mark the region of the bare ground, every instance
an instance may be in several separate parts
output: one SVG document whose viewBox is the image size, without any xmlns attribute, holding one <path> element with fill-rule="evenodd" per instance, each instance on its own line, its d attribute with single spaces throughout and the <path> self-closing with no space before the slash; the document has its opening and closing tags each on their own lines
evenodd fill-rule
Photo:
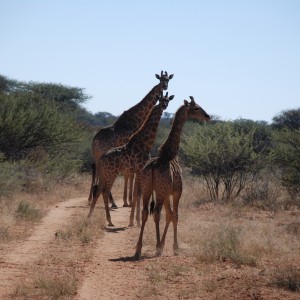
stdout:
<svg viewBox="0 0 300 300">
<path fill-rule="evenodd" d="M 63 296 L 62 299 L 300 299 L 299 293 L 287 291 L 270 285 L 271 271 L 280 264 L 280 260 L 274 261 L 262 258 L 260 263 L 254 266 L 235 264 L 228 260 L 217 262 L 201 262 L 190 255 L 188 250 L 190 246 L 183 236 L 193 225 L 193 219 L 202 218 L 206 220 L 217 213 L 214 207 L 207 206 L 201 211 L 191 212 L 191 218 L 187 222 L 185 214 L 179 224 L 180 229 L 179 238 L 181 252 L 180 256 L 173 256 L 172 249 L 172 230 L 170 230 L 163 257 L 154 257 L 155 243 L 153 234 L 146 234 L 142 260 L 137 262 L 132 259 L 139 231 L 138 227 L 128 228 L 129 208 L 123 208 L 118 201 L 119 209 L 111 211 L 114 228 L 106 228 L 103 237 L 97 240 L 93 245 L 90 257 L 83 259 L 74 252 L 75 257 L 68 258 L 77 269 L 77 285 L 76 292 L 72 295 Z M 33 232 L 26 240 L 9 243 L 0 249 L 0 299 L 58 299 L 52 296 L 35 296 L 31 292 L 29 297 L 24 293 L 15 293 L 16 287 L 22 282 L 31 282 L 29 273 L 34 265 L 39 265 L 43 257 L 51 252 L 57 231 L 68 223 L 72 215 L 80 210 L 88 211 L 85 197 L 67 200 L 53 206 L 39 224 L 35 226 Z M 68 266 L 61 260 L 58 272 L 68 272 Z M 267 215 L 259 214 L 258 220 L 264 219 L 269 222 Z M 149 218 L 148 227 L 153 228 L 153 222 Z M 286 223 L 291 216 L 288 214 L 283 219 Z M 79 246 L 81 253 L 86 251 L 84 247 Z M 299 268 L 299 260 L 293 263 Z M 65 249 L 66 252 L 72 252 L 72 249 Z M 51 263 L 47 261 L 49 269 Z"/>
</svg>

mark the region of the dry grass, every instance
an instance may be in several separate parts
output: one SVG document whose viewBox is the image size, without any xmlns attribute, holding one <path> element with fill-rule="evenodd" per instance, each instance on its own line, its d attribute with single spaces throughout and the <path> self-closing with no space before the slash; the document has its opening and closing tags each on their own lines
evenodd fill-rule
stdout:
<svg viewBox="0 0 300 300">
<path fill-rule="evenodd" d="M 170 225 L 163 257 L 154 257 L 156 239 L 153 219 L 149 217 L 145 231 L 143 255 L 150 258 L 141 262 L 148 278 L 137 291 L 137 298 L 144 299 L 272 299 L 297 299 L 297 291 L 299 282 L 300 258 L 300 237 L 299 233 L 300 211 L 260 210 L 257 206 L 223 205 L 209 202 L 203 187 L 194 181 L 185 181 L 184 192 L 180 201 L 178 231 L 180 253 L 178 257 L 173 256 L 173 229 Z M 76 211 L 67 226 L 58 230 L 45 255 L 26 270 L 26 274 L 30 274 L 30 278 L 20 283 L 15 292 L 15 298 L 30 299 L 36 297 L 40 299 L 58 299 L 54 297 L 72 298 L 80 279 L 84 277 L 85 264 L 91 261 L 95 238 L 101 236 L 104 221 L 103 210 L 96 209 L 91 220 L 86 221 L 84 212 Z M 3 237 L 10 235 L 10 230 L 6 231 L 5 224 L 12 224 L 11 214 L 7 216 L 4 223 Z M 117 182 L 114 189 L 120 198 L 123 185 Z M 161 217 L 161 227 L 164 227 L 164 216 Z M 87 187 L 83 194 L 87 195 Z M 88 187 L 88 182 L 84 183 Z"/>
<path fill-rule="evenodd" d="M 58 202 L 74 197 L 83 196 L 87 196 L 90 177 L 88 176 L 83 176 L 75 181 L 72 186 L 68 184 L 62 184 L 55 186 L 49 191 L 45 191 L 35 194 L 31 194 L 23 192 L 0 198 L 0 243 L 16 240 L 24 239 L 30 235 L 35 222 L 39 222 L 43 216 L 47 213 L 48 208 Z"/>
<path fill-rule="evenodd" d="M 94 217 L 89 220 L 86 219 L 87 213 L 87 209 L 82 210 L 82 206 L 77 208 L 72 208 L 72 215 L 68 220 L 68 224 L 64 227 L 59 229 L 53 239 L 47 246 L 47 251 L 43 252 L 41 256 L 37 254 L 37 260 L 31 263 L 22 267 L 24 275 L 19 277 L 19 281 L 10 297 L 17 299 L 50 299 L 69 298 L 75 294 L 77 289 L 78 281 L 84 271 L 84 266 L 91 260 L 96 238 L 100 238 L 103 233 L 104 217 L 102 208 L 94 210 Z M 17 240 L 23 240 L 31 234 L 34 228 L 48 209 L 56 203 L 70 198 L 84 196 L 87 198 L 90 176 L 80 179 L 76 185 L 62 185 L 58 186 L 49 192 L 44 192 L 36 194 L 19 193 L 10 198 L 2 198 L 0 201 L 0 239 L 1 247 L 4 249 Z"/>
<path fill-rule="evenodd" d="M 37 208 L 29 203 L 22 201 L 21 201 L 18 206 L 16 213 L 17 218 L 28 221 L 35 222 L 40 221 L 44 214 L 42 210 Z"/>
<path fill-rule="evenodd" d="M 11 296 L 17 298 L 21 296 L 25 299 L 30 299 L 36 297 L 46 297 L 46 299 L 58 299 L 65 296 L 71 297 L 76 293 L 79 281 L 84 271 L 85 264 L 90 262 L 97 238 L 99 238 L 103 235 L 104 217 L 103 210 L 95 209 L 94 216 L 91 220 L 86 220 L 86 211 L 82 211 L 82 207 L 74 208 L 74 212 L 67 225 L 56 232 L 54 240 L 47 246 L 47 252 L 35 262 L 27 266 L 26 276 L 26 280 L 20 281 L 15 290 Z"/>
<path fill-rule="evenodd" d="M 270 203 L 270 210 L 266 210 L 266 206 L 260 209 L 256 206 L 230 205 L 209 202 L 203 187 L 194 181 L 185 181 L 184 186 L 184 191 L 180 201 L 178 231 L 178 236 L 181 260 L 174 257 L 174 261 L 187 269 L 189 276 L 179 275 L 176 280 L 172 275 L 173 270 L 172 263 L 166 262 L 173 257 L 172 245 L 173 241 L 173 229 L 170 225 L 165 247 L 164 256 L 157 259 L 155 267 L 146 269 L 150 280 L 143 288 L 145 293 L 152 288 L 152 292 L 158 295 L 158 300 L 164 297 L 184 299 L 203 297 L 207 299 L 228 298 L 236 297 L 234 289 L 249 291 L 253 297 L 260 297 L 261 289 L 266 289 L 266 293 L 277 295 L 276 291 L 269 290 L 269 281 L 273 282 L 275 277 L 277 281 L 286 282 L 293 286 L 297 286 L 298 278 L 295 274 L 300 271 L 300 237 L 299 233 L 300 211 L 284 211 L 275 209 Z M 149 218 L 145 231 L 145 236 L 143 248 L 143 255 L 152 256 L 155 252 L 155 232 L 152 218 Z M 274 275 L 274 268 L 281 269 L 290 264 L 295 266 L 294 276 L 288 272 L 280 278 Z M 175 279 L 177 288 L 171 292 Z M 276 290 L 280 284 L 273 284 L 272 288 Z M 161 220 L 161 230 L 164 225 L 164 216 Z M 173 295 L 167 294 L 161 290 L 167 290 Z M 234 280 L 237 273 L 240 281 Z M 283 298 L 287 295 L 282 292 Z M 186 263 L 191 259 L 192 263 Z M 292 295 L 290 299 L 296 299 Z"/>
<path fill-rule="evenodd" d="M 83 244 L 87 244 L 94 240 L 94 239 L 102 237 L 105 220 L 102 212 L 97 211 L 95 214 L 95 217 L 88 219 L 87 220 L 86 213 L 80 213 L 74 216 L 71 221 L 66 228 L 58 230 L 55 235 L 57 239 L 65 241 L 79 240 Z"/>
<path fill-rule="evenodd" d="M 77 282 L 76 278 L 74 274 L 64 273 L 56 277 L 51 278 L 47 277 L 42 277 L 36 280 L 35 285 L 36 288 L 39 289 L 41 295 L 47 296 L 51 299 L 58 299 L 63 296 L 69 296 L 74 295 L 76 294 L 77 286 Z"/>
<path fill-rule="evenodd" d="M 271 284 L 276 286 L 277 287 L 294 292 L 300 292 L 300 270 L 295 268 L 294 266 L 285 266 L 285 267 L 278 269 L 274 272 Z"/>
<path fill-rule="evenodd" d="M 284 223 L 285 226 L 281 226 L 286 217 L 285 212 L 270 212 L 260 211 L 253 208 L 215 204 L 211 203 L 201 205 L 196 209 L 190 209 L 195 201 L 195 195 L 198 195 L 199 202 L 203 199 L 201 186 L 196 190 L 194 184 L 190 185 L 186 182 L 186 192 L 193 188 L 193 193 L 185 192 L 182 197 L 180 211 L 179 221 L 180 235 L 182 236 L 184 243 L 191 245 L 190 249 L 192 254 L 196 257 L 211 260 L 218 260 L 222 261 L 227 258 L 231 258 L 235 256 L 245 256 L 245 263 L 250 257 L 250 263 L 261 259 L 266 256 L 273 257 L 284 255 L 285 259 L 289 256 L 292 258 L 295 253 L 300 253 L 300 235 L 297 234 L 299 229 L 299 214 L 290 213 L 288 224 Z"/>
</svg>

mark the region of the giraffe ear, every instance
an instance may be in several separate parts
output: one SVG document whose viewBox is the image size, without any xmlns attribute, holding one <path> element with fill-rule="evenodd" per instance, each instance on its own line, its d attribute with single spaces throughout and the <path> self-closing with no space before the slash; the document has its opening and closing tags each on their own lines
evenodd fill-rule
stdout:
<svg viewBox="0 0 300 300">
<path fill-rule="evenodd" d="M 169 100 L 170 101 L 176 96 L 172 95 L 168 98 Z"/>
<path fill-rule="evenodd" d="M 184 105 L 186 106 L 190 105 L 189 104 L 187 100 L 184 100 Z"/>
<path fill-rule="evenodd" d="M 169 79 L 172 79 L 174 75 L 175 74 L 170 74 L 169 77 Z"/>
<path fill-rule="evenodd" d="M 157 74 L 155 74 L 156 78 L 160 80 L 160 76 Z"/>
</svg>

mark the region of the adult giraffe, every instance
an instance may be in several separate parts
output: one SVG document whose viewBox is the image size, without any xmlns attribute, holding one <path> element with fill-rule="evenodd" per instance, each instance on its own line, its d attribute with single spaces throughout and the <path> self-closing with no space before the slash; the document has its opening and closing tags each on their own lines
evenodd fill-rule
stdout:
<svg viewBox="0 0 300 300">
<path fill-rule="evenodd" d="M 191 95 L 191 102 L 184 100 L 184 104 L 177 111 L 173 120 L 169 136 L 159 150 L 159 156 L 150 160 L 143 169 L 141 179 L 142 183 L 141 187 L 142 191 L 143 206 L 142 215 L 142 224 L 139 237 L 136 248 L 135 259 L 139 260 L 141 257 L 142 241 L 144 229 L 149 213 L 149 201 L 155 190 L 156 200 L 151 202 L 150 212 L 154 214 L 154 220 L 156 228 L 156 254 L 161 255 L 162 253 L 168 228 L 172 220 L 174 231 L 174 242 L 173 246 L 174 254 L 178 254 L 177 230 L 178 216 L 178 208 L 179 202 L 182 192 L 182 179 L 180 166 L 178 160 L 178 154 L 181 134 L 184 124 L 188 119 L 193 118 L 203 121 L 211 120 L 209 116 L 195 101 Z M 161 210 L 164 204 L 166 215 L 166 224 L 162 238 L 160 241 L 160 230 L 159 226 Z M 171 208 L 170 195 L 173 199 L 173 209 Z"/>
<path fill-rule="evenodd" d="M 99 177 L 98 185 L 94 186 L 93 197 L 88 217 L 90 217 L 93 211 L 98 198 L 102 193 L 104 201 L 106 213 L 106 217 L 109 226 L 114 226 L 111 220 L 108 204 L 109 196 L 112 186 L 118 174 L 122 173 L 126 175 L 136 173 L 135 187 L 134 192 L 134 203 L 137 202 L 137 197 L 139 197 L 138 191 L 140 191 L 140 173 L 146 163 L 149 159 L 150 151 L 155 139 L 160 119 L 163 112 L 167 107 L 170 100 L 172 100 L 174 96 L 168 97 L 168 92 L 164 97 L 161 93 L 159 97 L 159 103 L 155 106 L 153 108 L 147 119 L 139 130 L 130 137 L 129 141 L 125 145 L 111 149 L 99 158 L 97 165 L 97 173 Z"/>
<path fill-rule="evenodd" d="M 155 74 L 156 78 L 159 79 L 159 83 L 153 87 L 147 95 L 138 103 L 129 109 L 123 112 L 123 113 L 114 124 L 100 129 L 94 137 L 92 144 L 92 156 L 93 160 L 92 169 L 93 169 L 91 186 L 88 201 L 90 204 L 92 199 L 93 188 L 97 183 L 98 174 L 97 173 L 98 167 L 97 165 L 100 157 L 110 149 L 120 146 L 128 142 L 130 136 L 140 128 L 157 102 L 157 97 L 163 90 L 167 90 L 169 80 L 173 78 L 173 74 L 167 75 L 169 73 L 161 71 L 161 75 Z M 124 206 L 128 206 L 127 197 L 123 197 L 124 201 Z M 116 206 L 110 193 L 110 200 L 114 208 Z M 125 186 L 127 190 L 127 185 L 125 185 Z"/>
</svg>

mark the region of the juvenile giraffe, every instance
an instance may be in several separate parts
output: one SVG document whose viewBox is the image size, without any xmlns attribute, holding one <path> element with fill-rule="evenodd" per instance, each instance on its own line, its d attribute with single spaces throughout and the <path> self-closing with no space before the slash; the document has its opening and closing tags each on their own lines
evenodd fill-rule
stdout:
<svg viewBox="0 0 300 300">
<path fill-rule="evenodd" d="M 203 121 L 209 121 L 210 117 L 199 105 L 195 103 L 194 99 L 191 95 L 191 103 L 184 99 L 184 103 L 176 112 L 168 138 L 166 140 L 159 150 L 159 156 L 150 160 L 143 169 L 141 178 L 142 184 L 142 197 L 143 201 L 142 220 L 142 224 L 138 241 L 136 247 L 135 259 L 139 260 L 141 257 L 142 242 L 144 229 L 149 213 L 149 203 L 151 196 L 155 192 L 156 196 L 156 200 L 153 199 L 150 206 L 150 211 L 153 215 L 156 228 L 156 254 L 161 255 L 162 253 L 168 228 L 172 220 L 174 231 L 174 242 L 173 246 L 174 254 L 178 255 L 177 227 L 178 219 L 178 208 L 179 202 L 182 192 L 182 180 L 181 171 L 177 156 L 178 154 L 182 129 L 185 123 L 188 119 L 193 118 Z M 160 238 L 160 230 L 159 226 L 161 210 L 164 204 L 166 215 L 166 223 L 161 241 Z M 173 209 L 171 208 L 170 195 L 173 199 Z"/>
<path fill-rule="evenodd" d="M 125 111 L 123 113 L 114 124 L 100 129 L 93 139 L 92 146 L 92 157 L 94 162 L 92 166 L 93 172 L 91 186 L 88 201 L 90 203 L 92 199 L 93 186 L 97 184 L 97 164 L 100 157 L 110 149 L 120 146 L 128 142 L 130 136 L 140 128 L 148 116 L 157 101 L 157 97 L 163 90 L 167 90 L 169 80 L 173 78 L 173 74 L 168 75 L 168 73 L 161 71 L 161 75 L 155 74 L 156 77 L 160 82 L 152 88 L 148 94 L 138 103 L 136 105 Z M 124 206 L 128 206 L 127 198 L 124 194 Z M 116 206 L 110 193 L 110 199 L 114 208 Z"/>
<path fill-rule="evenodd" d="M 161 93 L 159 97 L 159 102 L 153 109 L 141 128 L 134 134 L 130 137 L 129 142 L 122 146 L 110 150 L 99 158 L 97 166 L 97 174 L 99 178 L 98 185 L 94 188 L 93 197 L 88 217 L 90 217 L 93 211 L 98 198 L 102 193 L 106 212 L 106 217 L 109 226 L 114 226 L 111 220 L 108 204 L 109 196 L 112 186 L 118 174 L 121 173 L 126 175 L 136 173 L 137 180 L 135 182 L 136 185 L 140 184 L 139 177 L 140 179 L 140 173 L 146 163 L 149 159 L 149 153 L 154 141 L 161 116 L 163 112 L 167 107 L 170 100 L 172 100 L 174 96 L 168 97 L 168 92 L 164 97 Z M 136 193 L 141 188 L 138 186 L 134 193 L 134 202 L 136 202 L 137 197 L 141 196 Z"/>
</svg>

